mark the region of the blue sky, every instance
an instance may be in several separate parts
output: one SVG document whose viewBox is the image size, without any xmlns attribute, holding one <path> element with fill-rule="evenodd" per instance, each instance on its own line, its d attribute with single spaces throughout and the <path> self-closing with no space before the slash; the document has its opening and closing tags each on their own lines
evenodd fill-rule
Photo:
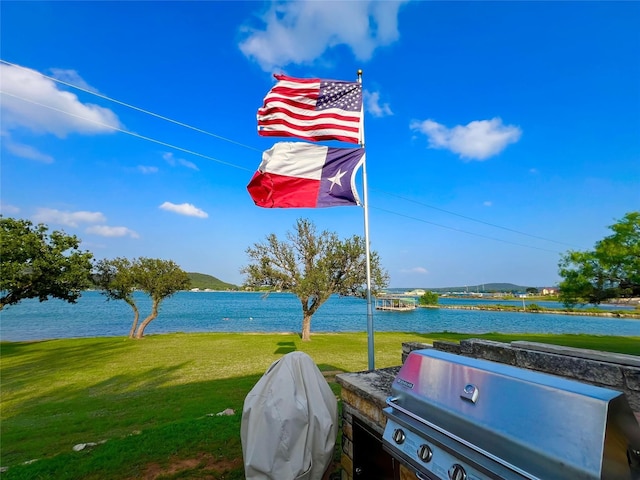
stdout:
<svg viewBox="0 0 640 480">
<path fill-rule="evenodd" d="M 586 250 L 611 232 L 608 227 L 640 206 L 640 2 L 634 2 L 248 2 L 12 2 L 1 2 L 1 214 L 26 219 L 79 236 L 97 258 L 142 256 L 175 260 L 186 271 L 202 272 L 239 285 L 243 279 L 239 269 L 249 262 L 245 250 L 272 232 L 283 238 L 301 216 L 343 238 L 364 234 L 362 207 L 263 210 L 254 205 L 245 188 L 266 150 L 279 139 L 258 137 L 255 113 L 273 82 L 272 73 L 355 81 L 358 68 L 363 70 L 371 248 L 379 253 L 394 287 L 440 287 L 502 282 L 531 286 L 556 285 L 558 260 L 568 249 Z"/>
</svg>

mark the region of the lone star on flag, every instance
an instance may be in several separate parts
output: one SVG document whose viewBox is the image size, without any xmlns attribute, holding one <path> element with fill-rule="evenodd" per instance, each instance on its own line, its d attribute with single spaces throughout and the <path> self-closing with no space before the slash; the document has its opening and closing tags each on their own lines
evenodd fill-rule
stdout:
<svg viewBox="0 0 640 480">
<path fill-rule="evenodd" d="M 337 183 L 340 186 L 342 186 L 341 182 L 341 178 L 348 172 L 343 172 L 339 169 L 335 176 L 331 177 L 327 179 L 331 182 L 331 186 L 329 190 L 330 192 Z"/>
<path fill-rule="evenodd" d="M 301 142 L 278 142 L 270 149 L 263 152 L 262 161 L 247 187 L 250 194 L 256 205 L 265 208 L 315 208 L 339 206 L 361 205 L 354 182 L 356 173 L 364 162 L 365 152 L 363 147 L 353 148 L 335 148 Z"/>
</svg>

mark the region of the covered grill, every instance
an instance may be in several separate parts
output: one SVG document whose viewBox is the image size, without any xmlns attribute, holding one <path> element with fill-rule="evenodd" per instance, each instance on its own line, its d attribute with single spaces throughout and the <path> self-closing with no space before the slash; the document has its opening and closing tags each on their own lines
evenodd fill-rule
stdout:
<svg viewBox="0 0 640 480">
<path fill-rule="evenodd" d="M 397 461 L 421 479 L 467 480 L 504 479 L 572 480 L 581 479 L 640 479 L 640 429 L 625 396 L 620 392 L 516 367 L 428 349 L 411 352 L 395 379 L 384 411 L 387 421 L 382 440 L 384 449 Z"/>
</svg>

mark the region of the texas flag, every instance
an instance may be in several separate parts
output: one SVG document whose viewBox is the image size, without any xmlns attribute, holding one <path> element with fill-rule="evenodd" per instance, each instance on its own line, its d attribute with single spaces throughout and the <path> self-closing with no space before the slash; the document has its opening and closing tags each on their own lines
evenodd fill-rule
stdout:
<svg viewBox="0 0 640 480">
<path fill-rule="evenodd" d="M 263 153 L 262 162 L 247 187 L 249 193 L 257 206 L 268 208 L 313 208 L 339 206 L 361 205 L 355 185 L 355 174 L 364 161 L 365 148 L 335 148 L 298 142 L 279 142 Z"/>
</svg>

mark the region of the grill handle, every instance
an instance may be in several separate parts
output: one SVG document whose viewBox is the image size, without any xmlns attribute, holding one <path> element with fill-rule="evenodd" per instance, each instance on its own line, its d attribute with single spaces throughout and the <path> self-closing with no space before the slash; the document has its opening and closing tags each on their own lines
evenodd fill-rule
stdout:
<svg viewBox="0 0 640 480">
<path fill-rule="evenodd" d="M 429 427 L 457 441 L 475 451 L 501 464 L 505 467 L 514 471 L 522 475 L 526 478 L 532 480 L 540 480 L 539 478 L 532 475 L 513 465 L 454 434 L 445 430 L 437 425 L 402 407 L 396 403 L 401 397 L 397 397 L 391 396 L 386 398 L 386 404 L 420 423 Z"/>
<path fill-rule="evenodd" d="M 391 407 L 412 418 L 425 425 L 433 428 L 437 430 L 450 436 L 450 434 L 439 427 L 424 419 L 418 415 L 402 407 L 396 403 L 401 398 L 397 397 L 391 396 L 386 398 L 386 404 Z"/>
<path fill-rule="evenodd" d="M 441 433 L 454 438 L 462 443 L 466 444 L 475 450 L 479 450 L 478 448 L 471 444 L 447 431 L 412 412 L 399 405 L 396 402 L 401 399 L 399 397 L 390 396 L 386 398 L 386 404 L 391 407 L 421 423 L 422 424 L 432 428 Z"/>
</svg>

